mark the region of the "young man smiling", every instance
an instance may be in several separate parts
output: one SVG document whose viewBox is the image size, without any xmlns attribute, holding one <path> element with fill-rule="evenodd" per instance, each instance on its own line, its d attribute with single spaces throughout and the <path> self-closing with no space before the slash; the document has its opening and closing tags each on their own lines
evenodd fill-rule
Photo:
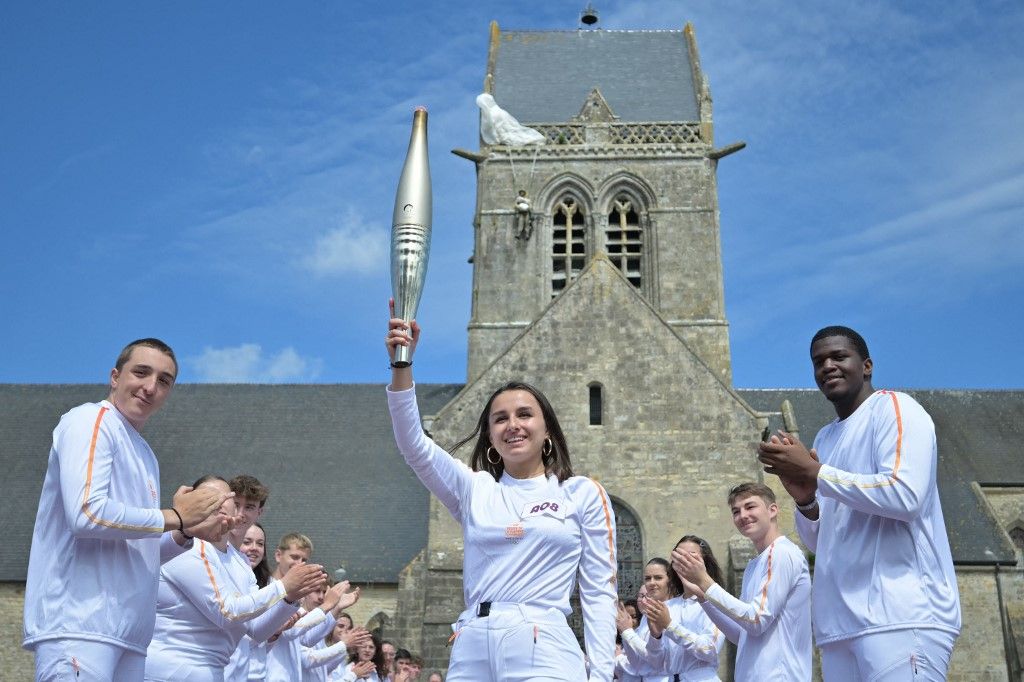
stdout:
<svg viewBox="0 0 1024 682">
<path fill-rule="evenodd" d="M 781 681 L 810 681 L 811 675 L 810 575 L 807 562 L 801 550 L 780 532 L 777 524 L 778 508 L 774 492 L 762 483 L 747 482 L 734 487 L 727 496 L 733 522 L 739 532 L 753 542 L 758 554 L 748 563 L 743 576 L 741 597 L 737 599 L 713 581 L 705 568 L 701 554 L 678 548 L 671 553 L 673 567 L 690 591 L 696 595 L 708 616 L 737 647 L 735 680 Z"/>
<path fill-rule="evenodd" d="M 159 565 L 191 546 L 184 531 L 215 513 L 230 496 L 209 488 L 178 488 L 171 508 L 159 509 L 159 469 L 153 452 L 139 433 L 149 418 L 162 407 L 175 383 L 178 367 L 172 350 L 160 340 L 149 338 L 133 341 L 123 349 L 110 373 L 110 390 L 107 400 L 78 406 L 63 416 L 55 430 L 33 533 L 26 586 L 23 647 L 35 651 L 37 680 L 69 679 L 142 681 L 146 651 L 154 631 Z"/>
<path fill-rule="evenodd" d="M 961 624 L 958 590 L 936 484 L 937 449 L 934 425 L 925 410 L 907 394 L 872 389 L 873 364 L 863 337 L 849 327 L 833 326 L 818 330 L 811 342 L 811 358 L 818 387 L 835 408 L 837 418 L 818 432 L 812 451 L 784 431 L 758 447 L 766 472 L 777 474 L 797 504 L 796 527 L 805 544 L 816 553 L 814 587 L 814 617 L 816 640 L 821 650 L 823 675 L 827 682 L 882 679 L 945 679 L 951 652 Z"/>
</svg>

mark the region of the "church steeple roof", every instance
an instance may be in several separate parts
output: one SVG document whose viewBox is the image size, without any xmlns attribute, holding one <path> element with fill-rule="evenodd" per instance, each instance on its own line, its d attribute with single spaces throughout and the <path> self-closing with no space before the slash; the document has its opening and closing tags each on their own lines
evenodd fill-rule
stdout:
<svg viewBox="0 0 1024 682">
<path fill-rule="evenodd" d="M 620 122 L 700 122 L 699 84 L 702 78 L 691 32 L 682 30 L 643 31 L 500 31 L 492 24 L 488 85 L 498 104 L 523 123 L 551 123 L 568 121 L 577 115 L 588 95 L 597 87 Z"/>
</svg>

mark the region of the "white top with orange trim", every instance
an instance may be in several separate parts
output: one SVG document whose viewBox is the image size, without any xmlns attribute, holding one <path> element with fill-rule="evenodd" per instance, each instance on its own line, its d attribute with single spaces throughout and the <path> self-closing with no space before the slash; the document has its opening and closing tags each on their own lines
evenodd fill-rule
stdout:
<svg viewBox="0 0 1024 682">
<path fill-rule="evenodd" d="M 737 599 L 716 583 L 706 592 L 707 600 L 701 605 L 709 617 L 729 638 L 736 637 L 737 651 L 734 678 L 738 680 L 791 681 L 811 680 L 811 658 L 812 654 L 810 601 L 811 587 L 808 564 L 801 550 L 785 536 L 780 536 L 747 564 L 743 576 L 741 597 Z"/>
<path fill-rule="evenodd" d="M 273 581 L 264 588 L 259 588 L 247 558 L 230 545 L 222 552 L 207 542 L 197 540 L 192 550 L 168 562 L 161 568 L 155 634 L 147 652 L 146 680 L 184 680 L 190 675 L 200 676 L 200 670 L 217 670 L 220 676 L 244 633 L 256 641 L 265 641 L 298 609 L 284 600 L 285 593 L 281 582 Z"/>
<path fill-rule="evenodd" d="M 650 637 L 647 642 L 648 659 L 654 667 L 673 675 L 678 675 L 680 682 L 709 682 L 718 680 L 719 653 L 724 645 L 726 638 L 720 629 L 713 623 L 695 598 L 676 597 L 666 602 L 671 615 L 671 622 L 661 638 Z"/>
<path fill-rule="evenodd" d="M 519 480 L 505 474 L 498 482 L 487 472 L 475 472 L 434 443 L 423 432 L 413 389 L 387 392 L 396 440 L 401 453 L 419 478 L 462 526 L 464 541 L 463 583 L 466 606 L 473 608 L 480 602 L 508 602 L 561 610 L 566 615 L 571 613 L 569 600 L 578 574 L 586 647 L 590 662 L 590 680 L 611 680 L 614 666 L 616 595 L 615 521 L 606 492 L 597 482 L 581 476 L 571 477 L 560 484 L 554 476 Z"/>
<path fill-rule="evenodd" d="M 153 634 L 157 587 L 156 578 L 161 562 L 185 551 L 163 532 L 164 524 L 159 502 L 159 469 L 154 453 L 143 438 L 109 401 L 81 405 L 64 414 L 55 429 L 33 533 L 26 585 L 24 620 L 24 646 L 29 649 L 42 640 L 70 638 L 104 642 L 144 654 Z"/>
<path fill-rule="evenodd" d="M 664 672 L 662 668 L 665 662 L 663 658 L 656 660 L 651 660 L 647 651 L 649 642 L 654 639 L 650 634 L 648 618 L 644 614 L 636 628 L 627 628 L 620 635 L 623 654 L 627 660 L 627 665 L 621 665 L 617 662 L 616 667 L 633 676 L 638 676 L 645 682 L 670 682 L 670 678 Z M 669 605 L 672 599 L 665 603 Z"/>
<path fill-rule="evenodd" d="M 303 678 L 304 665 L 302 647 L 314 647 L 318 641 L 322 641 L 333 630 L 336 620 L 332 613 L 327 613 L 318 607 L 305 614 L 290 628 L 282 632 L 279 638 L 268 646 L 266 661 L 266 682 L 294 682 Z"/>
<path fill-rule="evenodd" d="M 818 476 L 819 521 L 813 522 L 796 512 L 797 529 L 804 543 L 816 554 L 814 585 L 814 618 L 818 645 L 879 631 L 913 628 L 937 628 L 958 635 L 961 623 L 958 589 L 936 483 L 937 451 L 934 426 L 927 412 L 908 395 L 890 391 L 877 391 L 844 420 L 835 420 L 820 430 L 813 444 L 823 465 Z"/>
</svg>

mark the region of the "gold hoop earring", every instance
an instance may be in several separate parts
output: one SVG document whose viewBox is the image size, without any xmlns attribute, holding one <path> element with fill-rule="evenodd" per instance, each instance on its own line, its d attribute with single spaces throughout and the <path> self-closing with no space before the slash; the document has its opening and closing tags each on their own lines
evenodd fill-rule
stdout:
<svg viewBox="0 0 1024 682">
<path fill-rule="evenodd" d="M 546 437 L 542 446 L 542 458 L 545 458 L 551 455 L 553 450 L 553 442 L 550 437 Z M 546 445 L 546 450 L 544 449 Z"/>
<path fill-rule="evenodd" d="M 494 446 L 489 446 L 485 454 L 488 462 L 492 465 L 497 466 L 501 461 L 501 457 L 493 447 Z M 497 454 L 497 459 L 492 459 L 491 454 L 493 451 L 496 456 Z"/>
</svg>

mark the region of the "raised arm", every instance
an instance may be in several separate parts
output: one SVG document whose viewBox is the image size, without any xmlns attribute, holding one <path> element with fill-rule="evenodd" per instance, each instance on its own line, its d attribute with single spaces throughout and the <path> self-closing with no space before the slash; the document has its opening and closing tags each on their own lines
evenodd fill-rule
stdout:
<svg viewBox="0 0 1024 682">
<path fill-rule="evenodd" d="M 404 458 L 424 485 L 441 501 L 457 520 L 461 520 L 461 501 L 471 486 L 472 472 L 464 463 L 454 458 L 435 443 L 423 432 L 421 420 L 416 402 L 411 364 L 406 367 L 394 367 L 395 347 L 405 344 L 411 348 L 410 359 L 414 353 L 420 334 L 420 326 L 414 321 L 408 326 L 400 319 L 392 317 L 386 339 L 386 345 L 392 364 L 392 379 L 387 394 L 396 443 Z M 395 304 L 391 301 L 392 315 Z"/>
</svg>

